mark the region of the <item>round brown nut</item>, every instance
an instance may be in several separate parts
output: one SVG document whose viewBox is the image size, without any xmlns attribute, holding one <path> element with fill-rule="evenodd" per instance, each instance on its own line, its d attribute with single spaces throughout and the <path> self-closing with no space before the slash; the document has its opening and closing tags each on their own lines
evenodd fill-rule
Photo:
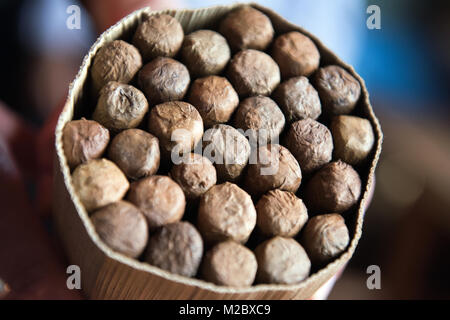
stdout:
<svg viewBox="0 0 450 320">
<path fill-rule="evenodd" d="M 253 97 L 250 97 L 242 101 L 236 111 L 234 118 L 235 127 L 243 130 L 248 136 L 251 145 L 256 146 L 278 141 L 279 136 L 284 129 L 285 121 L 284 115 L 276 103 L 268 97 L 262 96 L 257 96 Z"/>
<path fill-rule="evenodd" d="M 291 238 L 284 238 L 278 236 L 265 241 L 255 249 L 255 253 L 258 264 L 258 269 L 256 278 L 259 283 L 294 284 L 298 283 L 307 278 L 309 274 L 311 266 L 311 262 L 302 246 L 298 242 Z"/>
<path fill-rule="evenodd" d="M 104 45 L 96 54 L 91 69 L 91 75 L 95 92 L 97 92 L 110 81 L 115 81 L 123 83 L 127 83 L 131 81 L 142 66 L 142 59 L 138 50 L 133 45 L 121 40 L 116 40 Z"/>
<path fill-rule="evenodd" d="M 326 112 L 328 116 L 347 114 L 353 111 L 360 97 L 361 87 L 357 79 L 356 79 L 341 67 L 333 65 L 322 68 L 319 69 L 315 76 L 314 83 L 320 97 L 324 111 Z"/>
<path fill-rule="evenodd" d="M 333 149 L 333 141 L 331 133 L 327 127 L 320 123 L 312 119 L 305 119 L 294 122 L 291 126 L 286 135 L 285 144 L 295 157 L 304 173 L 310 173 L 320 168 L 331 161 Z"/>
<path fill-rule="evenodd" d="M 301 76 L 299 77 L 295 77 L 283 82 L 279 85 L 274 93 L 274 98 L 283 111 L 288 121 L 291 122 L 308 118 L 316 120 L 320 115 L 322 111 L 321 104 L 318 93 L 309 82 L 308 78 Z"/>
<path fill-rule="evenodd" d="M 343 252 L 350 242 L 349 233 L 344 220 L 342 216 L 338 214 L 326 214 L 313 217 L 309 220 L 304 229 L 302 236 L 302 243 L 312 262 L 316 265 L 320 265 L 329 262 Z"/>
<path fill-rule="evenodd" d="M 199 77 L 218 74 L 221 73 L 230 59 L 231 54 L 230 49 L 225 38 L 217 32 L 210 30 L 198 30 L 186 36 L 182 46 L 181 53 L 182 59 L 190 71 L 193 76 Z"/>
<path fill-rule="evenodd" d="M 84 119 L 71 121 L 66 124 L 63 130 L 63 144 L 64 152 L 69 166 L 72 170 L 80 164 L 92 159 L 99 158 L 101 157 L 108 145 L 110 137 L 109 131 L 104 127 L 95 121 L 88 120 Z"/>
<path fill-rule="evenodd" d="M 145 94 L 150 104 L 155 105 L 160 103 L 169 101 L 182 100 L 186 93 L 190 82 L 190 77 L 188 69 L 182 64 L 174 59 L 162 57 L 158 57 L 145 65 L 139 73 L 138 78 L 139 85 Z"/>
<path fill-rule="evenodd" d="M 251 198 L 246 192 L 235 184 L 227 182 L 226 183 L 214 186 L 201 197 L 198 212 L 198 216 L 197 225 L 205 240 L 210 243 L 231 240 L 242 243 L 246 242 L 254 228 L 256 223 L 256 211 Z"/>
<path fill-rule="evenodd" d="M 320 54 L 314 42 L 308 37 L 297 31 L 293 31 L 279 36 L 275 39 L 272 50 L 272 56 L 279 65 L 282 77 L 285 79 L 298 76 L 309 76 L 319 68 Z"/>
<path fill-rule="evenodd" d="M 74 171 L 72 175 L 72 182 L 77 195 L 87 211 L 89 212 L 114 202 L 121 200 L 126 193 L 129 187 L 129 183 L 122 171 L 112 162 L 106 159 L 92 159 L 78 166 Z"/>
<path fill-rule="evenodd" d="M 146 217 L 149 227 L 151 230 L 161 226 L 179 221 L 183 216 L 186 203 L 183 191 L 173 180 L 166 176 L 154 175 L 132 183 L 127 198 L 130 202 L 136 205 L 143 213 Z"/>
<path fill-rule="evenodd" d="M 196 199 L 210 189 L 217 182 L 216 170 L 210 160 L 198 154 L 192 153 L 185 158 L 187 160 L 173 166 L 170 174 L 173 180 L 178 183 L 185 193 L 186 198 L 191 199 Z"/>
<path fill-rule="evenodd" d="M 216 245 L 206 253 L 202 268 L 202 275 L 205 280 L 220 285 L 238 287 L 246 287 L 252 285 L 256 276 L 257 268 L 257 263 L 256 258 L 252 251 L 240 244 L 233 241 L 225 241 Z"/>
<path fill-rule="evenodd" d="M 373 147 L 375 139 L 371 124 L 367 119 L 365 119 L 353 116 L 341 115 L 343 116 L 338 116 L 333 119 L 331 125 L 331 130 L 333 137 L 335 147 L 334 150 L 335 157 L 344 161 L 352 165 L 358 165 L 366 159 Z"/>
<path fill-rule="evenodd" d="M 299 232 L 306 222 L 308 218 L 307 209 L 302 200 L 297 197 L 293 193 L 276 189 L 270 191 L 260 198 L 256 206 L 257 214 L 257 224 L 263 235 L 272 237 L 276 236 L 293 237 Z"/>
<path fill-rule="evenodd" d="M 91 216 L 91 220 L 97 233 L 104 243 L 113 250 L 133 258 L 139 257 L 147 245 L 148 235 L 148 229 L 146 220 L 142 213 L 131 203 L 124 201 L 118 201 L 100 209 Z"/>
<path fill-rule="evenodd" d="M 271 21 L 265 14 L 249 6 L 244 6 L 229 13 L 222 21 L 218 31 L 226 37 L 233 51 L 249 49 L 265 50 L 273 39 L 274 31 Z"/>
<path fill-rule="evenodd" d="M 270 56 L 263 52 L 251 49 L 247 49 L 239 52 L 234 56 L 229 65 L 227 71 L 228 77 L 239 95 L 243 97 L 258 95 L 270 95 L 279 83 L 280 81 L 280 71 L 278 66 L 274 60 Z"/>
<path fill-rule="evenodd" d="M 145 60 L 150 60 L 159 56 L 172 57 L 178 52 L 183 42 L 184 34 L 182 27 L 176 19 L 166 14 L 156 14 L 147 17 L 138 27 L 133 38 L 133 43 L 140 51 Z"/>
<path fill-rule="evenodd" d="M 100 91 L 100 96 L 98 100 L 96 108 L 93 114 L 93 119 L 97 121 L 112 131 L 117 132 L 125 129 L 134 128 L 140 124 L 148 110 L 148 103 L 143 93 L 133 86 L 111 81 L 107 83 Z"/>
<path fill-rule="evenodd" d="M 196 107 L 202 117 L 205 127 L 210 127 L 213 125 L 228 122 L 235 109 L 236 109 L 239 103 L 239 98 L 235 90 L 226 78 L 217 76 L 209 76 L 204 78 L 200 78 L 194 81 L 191 87 L 189 97 L 189 102 Z"/>
<path fill-rule="evenodd" d="M 161 227 L 158 231 L 150 237 L 145 260 L 149 263 L 164 270 L 177 274 L 189 277 L 195 276 L 200 265 L 203 253 L 203 241 L 200 235 L 194 226 L 188 222 L 177 222 Z"/>
<path fill-rule="evenodd" d="M 251 194 L 256 196 L 261 195 L 273 189 L 279 189 L 296 193 L 300 185 L 302 179 L 302 175 L 300 167 L 297 161 L 288 149 L 278 144 L 270 144 L 265 146 L 260 147 L 251 154 L 245 181 L 246 188 Z"/>
<path fill-rule="evenodd" d="M 317 212 L 333 212 L 340 213 L 346 211 L 358 201 L 361 191 L 361 182 L 359 174 L 349 165 L 339 160 L 338 161 L 327 164 L 315 174 L 307 184 L 305 197 L 309 208 Z"/>
<path fill-rule="evenodd" d="M 172 101 L 157 105 L 151 110 L 149 118 L 149 131 L 159 138 L 162 153 L 169 154 L 173 151 L 179 154 L 184 154 L 191 151 L 201 139 L 203 134 L 203 122 L 201 117 L 195 107 L 188 103 L 179 101 Z"/>
<path fill-rule="evenodd" d="M 218 179 L 220 181 L 237 181 L 241 176 L 248 162 L 251 150 L 250 144 L 243 134 L 231 126 L 223 124 L 218 124 L 207 130 L 206 131 L 203 137 L 203 155 L 212 161 L 216 167 Z"/>
<path fill-rule="evenodd" d="M 160 160 L 160 153 L 158 139 L 151 134 L 139 129 L 129 129 L 123 131 L 114 137 L 108 151 L 108 157 L 119 166 L 120 169 L 130 178 L 135 180 L 144 177 L 155 174 L 159 168 Z"/>
</svg>

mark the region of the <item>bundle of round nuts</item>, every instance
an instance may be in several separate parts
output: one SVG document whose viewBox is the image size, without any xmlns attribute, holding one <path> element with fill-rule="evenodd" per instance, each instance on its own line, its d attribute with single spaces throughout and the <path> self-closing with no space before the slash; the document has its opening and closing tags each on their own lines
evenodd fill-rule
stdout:
<svg viewBox="0 0 450 320">
<path fill-rule="evenodd" d="M 361 194 L 361 173 L 371 153 L 375 140 L 371 122 L 363 118 L 358 108 L 361 92 L 360 82 L 341 66 L 323 64 L 320 51 L 313 40 L 298 31 L 278 32 L 264 13 L 249 6 L 240 6 L 217 22 L 217 30 L 197 30 L 186 35 L 180 23 L 173 17 L 166 14 L 150 15 L 140 23 L 131 39 L 117 40 L 107 43 L 97 52 L 90 69 L 93 105 L 84 118 L 67 122 L 63 134 L 63 145 L 67 163 L 72 172 L 72 184 L 80 201 L 89 215 L 99 238 L 111 250 L 178 275 L 200 278 L 218 285 L 240 287 L 261 283 L 294 284 L 305 280 L 310 274 L 337 258 L 347 249 L 352 235 L 347 227 Z M 195 214 L 184 214 L 193 209 Z"/>
</svg>

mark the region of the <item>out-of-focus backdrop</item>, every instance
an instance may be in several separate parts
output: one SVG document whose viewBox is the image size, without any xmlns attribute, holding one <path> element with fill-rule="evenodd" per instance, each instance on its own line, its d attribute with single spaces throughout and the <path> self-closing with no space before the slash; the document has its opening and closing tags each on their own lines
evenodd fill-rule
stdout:
<svg viewBox="0 0 450 320">
<path fill-rule="evenodd" d="M 450 298 L 450 211 L 450 1 L 388 0 L 355 1 L 351 0 L 279 0 L 257 2 L 274 10 L 292 22 L 305 28 L 317 36 L 365 79 L 375 111 L 379 118 L 385 135 L 384 148 L 377 173 L 377 185 L 372 204 L 366 215 L 363 237 L 353 258 L 330 294 L 331 299 L 371 299 Z M 99 33 L 131 11 L 148 4 L 157 9 L 172 7 L 201 7 L 236 2 L 225 0 L 127 1 L 117 0 L 78 1 L 74 0 L 31 0 L 9 1 L 0 1 L 0 30 L 2 42 L 0 53 L 0 174 L 1 179 L 0 202 L 3 208 L 17 210 L 11 198 L 6 195 L 12 185 L 18 185 L 26 191 L 25 210 L 32 208 L 50 229 L 48 194 L 51 178 L 46 173 L 51 170 L 45 160 L 51 152 L 51 144 L 46 143 L 45 137 L 51 134 L 51 123 L 65 98 L 70 81 L 74 78 L 83 57 Z M 366 283 L 368 276 L 366 270 L 369 265 L 378 265 L 381 271 L 381 289 L 368 290 Z M 81 29 L 67 29 L 66 22 L 71 4 L 81 8 Z M 371 14 L 366 11 L 371 4 L 380 7 L 381 29 L 369 29 L 365 23 Z M 0 219 L 0 231 L 9 228 L 5 224 L 5 213 Z M 26 224 L 28 218 L 16 214 L 16 222 Z M 12 181 L 10 185 L 5 185 L 4 181 Z"/>
</svg>

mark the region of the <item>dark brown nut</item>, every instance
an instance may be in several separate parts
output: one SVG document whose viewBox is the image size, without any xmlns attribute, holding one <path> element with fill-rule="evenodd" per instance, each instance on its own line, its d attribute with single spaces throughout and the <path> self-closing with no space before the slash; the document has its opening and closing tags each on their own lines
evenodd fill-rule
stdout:
<svg viewBox="0 0 450 320">
<path fill-rule="evenodd" d="M 246 188 L 251 194 L 256 196 L 261 195 L 273 189 L 279 189 L 296 193 L 301 183 L 302 177 L 301 169 L 297 161 L 288 149 L 278 144 L 268 144 L 270 145 L 262 146 L 252 152 L 245 181 Z"/>
<path fill-rule="evenodd" d="M 195 276 L 200 265 L 203 253 L 203 241 L 199 233 L 193 225 L 188 222 L 177 222 L 162 227 L 154 234 L 150 237 L 145 260 L 149 263 L 164 270 L 177 274 L 189 277 Z"/>
<path fill-rule="evenodd" d="M 158 57 L 145 65 L 139 73 L 138 78 L 139 85 L 145 94 L 150 104 L 154 105 L 169 101 L 182 100 L 186 93 L 190 82 L 190 77 L 188 69 L 182 64 L 174 59 L 162 57 Z"/>
<path fill-rule="evenodd" d="M 349 165 L 339 160 L 338 161 L 327 164 L 315 174 L 307 184 L 305 197 L 309 209 L 314 211 L 323 213 L 330 212 L 340 213 L 346 211 L 358 201 L 361 191 L 361 182 L 359 174 Z"/>
<path fill-rule="evenodd" d="M 254 228 L 256 223 L 256 211 L 251 198 L 246 192 L 235 184 L 227 182 L 223 184 L 216 185 L 211 188 L 201 197 L 198 212 L 197 225 L 206 242 L 213 243 L 228 240 L 232 240 L 242 243 L 246 242 Z"/>
<path fill-rule="evenodd" d="M 249 49 L 265 50 L 273 39 L 274 31 L 271 21 L 265 14 L 249 6 L 244 6 L 229 13 L 222 21 L 219 28 L 219 32 L 224 35 L 233 51 Z"/>
<path fill-rule="evenodd" d="M 209 76 L 207 77 L 198 79 L 194 81 L 191 87 L 189 97 L 189 102 L 196 107 L 202 117 L 205 127 L 210 127 L 213 125 L 228 122 L 235 109 L 236 109 L 239 103 L 239 98 L 235 90 L 226 78 L 217 76 Z"/>
<path fill-rule="evenodd" d="M 258 264 L 258 269 L 256 279 L 260 283 L 293 284 L 298 283 L 307 278 L 309 274 L 311 266 L 311 262 L 302 246 L 298 242 L 291 238 L 284 238 L 278 236 L 265 241 L 255 249 L 255 253 Z"/>
<path fill-rule="evenodd" d="M 137 127 L 142 121 L 148 110 L 148 103 L 143 93 L 136 88 L 130 85 L 123 84 L 116 82 L 109 82 L 100 90 L 100 96 L 98 100 L 96 108 L 93 114 L 93 119 L 97 121 L 113 132 L 117 132 L 126 129 Z"/>
<path fill-rule="evenodd" d="M 285 118 L 282 112 L 276 103 L 268 97 L 262 96 L 256 96 L 254 97 L 250 97 L 242 101 L 236 111 L 234 118 L 235 127 L 243 130 L 249 138 L 250 144 L 254 146 L 259 145 L 264 145 L 273 142 L 278 142 L 279 135 L 280 135 L 284 128 L 285 122 Z"/>
<path fill-rule="evenodd" d="M 182 60 L 186 65 L 193 76 L 198 77 L 213 75 L 221 73 L 230 59 L 231 54 L 230 49 L 226 40 L 221 34 L 211 30 L 198 30 L 186 36 L 183 43 L 181 51 Z"/>
<path fill-rule="evenodd" d="M 121 40 L 116 40 L 104 45 L 96 54 L 91 69 L 91 75 L 95 92 L 97 92 L 110 81 L 115 81 L 123 83 L 127 83 L 131 81 L 142 66 L 142 59 L 138 50 L 133 45 Z"/>
<path fill-rule="evenodd" d="M 313 264 L 320 265 L 330 262 L 334 258 L 335 258 L 345 250 L 348 245 L 350 240 L 349 233 L 344 220 L 342 216 L 338 214 L 327 214 L 312 217 L 306 225 L 302 234 L 302 243 Z"/>
<path fill-rule="evenodd" d="M 248 162 L 251 150 L 250 144 L 243 134 L 231 126 L 223 124 L 218 124 L 207 130 L 206 131 L 203 137 L 203 155 L 212 161 L 216 167 L 218 179 L 220 181 L 237 181 L 241 176 Z"/>
<path fill-rule="evenodd" d="M 133 258 L 139 257 L 147 245 L 148 235 L 148 229 L 146 220 L 144 216 L 135 206 L 128 202 L 124 201 L 118 201 L 100 209 L 91 216 L 91 220 L 97 233 L 104 243 L 113 250 Z"/>
<path fill-rule="evenodd" d="M 134 33 L 133 43 L 140 51 L 145 60 L 150 60 L 159 56 L 172 57 L 178 52 L 183 42 L 184 34 L 182 27 L 176 19 L 166 14 L 155 14 L 147 17 L 138 27 L 135 34 Z"/>
<path fill-rule="evenodd" d="M 179 154 L 184 154 L 190 152 L 201 139 L 203 134 L 203 122 L 201 117 L 195 107 L 188 103 L 179 101 L 172 101 L 157 105 L 151 110 L 149 118 L 149 131 L 159 138 L 162 153 L 169 154 L 173 151 Z"/>
<path fill-rule="evenodd" d="M 136 205 L 143 213 L 146 217 L 149 227 L 152 230 L 163 225 L 180 221 L 183 215 L 186 203 L 185 196 L 180 186 L 167 176 L 154 175 L 132 183 L 127 197 L 128 201 Z"/>
<path fill-rule="evenodd" d="M 332 65 L 319 69 L 315 76 L 314 83 L 319 94 L 324 112 L 329 116 L 345 114 L 348 114 L 353 111 L 360 96 L 361 86 L 357 79 L 356 79 L 345 70 L 338 66 Z"/>
<path fill-rule="evenodd" d="M 280 81 L 280 71 L 278 66 L 270 56 L 263 52 L 251 49 L 247 49 L 239 52 L 234 56 L 229 65 L 227 70 L 228 78 L 233 85 L 238 94 L 243 97 L 258 95 L 270 95 L 279 83 Z"/>
<path fill-rule="evenodd" d="M 202 268 L 202 275 L 205 280 L 220 285 L 238 287 L 246 287 L 252 285 L 256 276 L 257 268 L 257 263 L 256 258 L 252 251 L 240 244 L 233 241 L 225 241 L 216 245 L 206 253 Z"/>
<path fill-rule="evenodd" d="M 322 111 L 321 104 L 318 93 L 309 82 L 308 78 L 301 76 L 299 77 L 295 77 L 283 82 L 279 85 L 274 93 L 274 98 L 283 111 L 288 121 L 291 122 L 308 118 L 316 120 L 320 115 Z"/>
<path fill-rule="evenodd" d="M 88 120 L 84 119 L 71 121 L 66 124 L 63 130 L 63 146 L 68 165 L 72 169 L 89 160 L 101 157 L 108 145 L 110 137 L 109 131 L 104 127 L 95 121 Z"/>
<path fill-rule="evenodd" d="M 186 198 L 191 199 L 196 199 L 210 189 L 217 182 L 216 169 L 209 159 L 198 154 L 192 153 L 185 157 L 189 160 L 173 166 L 170 174 L 173 180 L 178 183 L 185 193 Z"/>
<path fill-rule="evenodd" d="M 296 197 L 294 193 L 276 189 L 270 191 L 260 198 L 256 206 L 257 214 L 257 224 L 263 235 L 272 237 L 276 236 L 293 237 L 299 232 L 306 222 L 308 218 L 307 209 L 302 200 Z"/>
<path fill-rule="evenodd" d="M 317 121 L 310 119 L 295 121 L 291 126 L 286 135 L 285 144 L 295 157 L 304 173 L 310 173 L 320 168 L 331 161 L 333 149 L 333 141 L 331 133 L 327 127 Z"/>
<path fill-rule="evenodd" d="M 72 182 L 75 190 L 81 202 L 87 211 L 89 212 L 114 202 L 121 200 L 126 193 L 129 187 L 129 183 L 122 171 L 112 162 L 106 159 L 92 159 L 78 166 L 74 171 L 72 175 Z"/>
<path fill-rule="evenodd" d="M 309 76 L 319 68 L 320 54 L 314 42 L 308 37 L 296 31 L 293 31 L 279 36 L 275 39 L 272 50 L 272 56 L 279 66 L 283 79 L 299 76 Z"/>
<path fill-rule="evenodd" d="M 123 131 L 113 138 L 108 151 L 108 157 L 119 166 L 120 169 L 130 178 L 135 180 L 144 177 L 155 174 L 159 168 L 160 160 L 160 153 L 158 139 L 151 134 L 139 129 L 129 129 Z"/>
<path fill-rule="evenodd" d="M 353 116 L 341 115 L 336 117 L 332 120 L 331 127 L 335 148 L 334 149 L 335 158 L 343 160 L 343 161 L 352 165 L 358 165 L 366 159 L 373 147 L 375 139 L 371 124 L 367 119 L 365 119 Z"/>
</svg>

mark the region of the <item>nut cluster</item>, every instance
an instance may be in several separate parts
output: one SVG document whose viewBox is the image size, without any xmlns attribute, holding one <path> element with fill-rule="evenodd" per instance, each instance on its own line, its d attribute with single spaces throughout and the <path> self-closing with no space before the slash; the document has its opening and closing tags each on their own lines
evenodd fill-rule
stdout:
<svg viewBox="0 0 450 320">
<path fill-rule="evenodd" d="M 355 115 L 361 95 L 361 84 L 350 72 L 337 65 L 326 65 L 314 40 L 299 31 L 275 32 L 269 17 L 253 7 L 244 4 L 217 21 L 217 30 L 195 30 L 185 36 L 183 26 L 169 14 L 149 14 L 138 24 L 131 44 L 123 40 L 108 42 L 99 49 L 90 66 L 93 106 L 83 119 L 68 122 L 64 129 L 62 142 L 68 166 L 72 172 L 72 185 L 79 201 L 90 215 L 99 239 L 112 250 L 175 274 L 200 278 L 221 286 L 244 287 L 255 283 L 296 284 L 307 278 L 312 271 L 338 258 L 348 248 L 351 237 L 345 221 L 360 198 L 364 168 L 376 140 L 370 121 Z"/>
</svg>

